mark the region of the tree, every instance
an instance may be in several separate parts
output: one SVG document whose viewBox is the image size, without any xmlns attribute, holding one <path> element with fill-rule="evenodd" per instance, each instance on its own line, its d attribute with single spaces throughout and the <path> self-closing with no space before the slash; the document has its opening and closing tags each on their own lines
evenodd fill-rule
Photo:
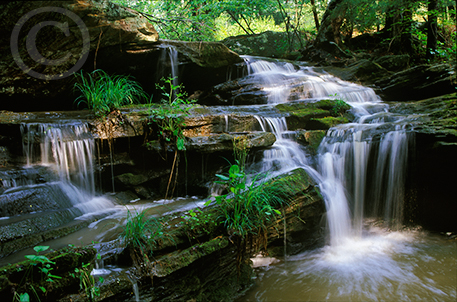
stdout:
<svg viewBox="0 0 457 302">
<path fill-rule="evenodd" d="M 429 0 L 428 7 L 428 11 L 427 34 L 426 58 L 429 59 L 433 59 L 437 46 L 437 7 L 438 1 L 436 0 Z"/>
</svg>

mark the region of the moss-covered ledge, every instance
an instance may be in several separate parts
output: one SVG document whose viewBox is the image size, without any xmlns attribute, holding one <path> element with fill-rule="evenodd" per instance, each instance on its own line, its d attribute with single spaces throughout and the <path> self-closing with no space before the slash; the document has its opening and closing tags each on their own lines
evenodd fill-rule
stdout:
<svg viewBox="0 0 457 302">
<path fill-rule="evenodd" d="M 197 260 L 214 252 L 222 249 L 228 246 L 229 242 L 228 238 L 221 237 L 217 237 L 205 242 L 200 244 L 196 244 L 184 250 L 179 250 L 166 255 L 159 258 L 152 263 L 152 272 L 154 276 L 163 277 L 172 273 L 180 269 L 189 265 Z"/>
<path fill-rule="evenodd" d="M 410 122 L 415 132 L 427 134 L 432 134 L 438 136 L 447 136 L 454 139 L 457 139 L 457 93 L 452 93 L 441 96 L 413 102 L 391 104 L 391 109 L 390 111 L 394 113 L 411 114 L 410 118 Z"/>
<path fill-rule="evenodd" d="M 14 293 L 28 293 L 32 296 L 30 285 L 33 279 L 34 288 L 42 287 L 47 291 L 35 290 L 42 301 L 55 301 L 71 292 L 79 292 L 79 277 L 72 276 L 76 268 L 81 269 L 83 264 L 91 263 L 94 261 L 97 250 L 92 247 L 67 247 L 49 253 L 45 255 L 50 261 L 54 262 L 51 267 L 53 268 L 51 274 L 61 277 L 61 279 L 54 279 L 53 282 L 49 282 L 42 278 L 41 273 L 31 260 L 26 260 L 15 264 L 11 264 L 0 268 L 0 295 L 3 301 L 14 301 Z M 87 269 L 91 270 L 92 266 Z"/>
<path fill-rule="evenodd" d="M 350 113 L 351 106 L 341 100 L 326 99 L 315 102 L 294 102 L 276 105 L 276 107 L 281 113 L 286 115 L 287 124 L 289 130 L 297 130 L 301 129 L 314 130 L 328 130 L 329 128 L 339 124 L 347 123 L 353 119 L 353 117 Z"/>
</svg>

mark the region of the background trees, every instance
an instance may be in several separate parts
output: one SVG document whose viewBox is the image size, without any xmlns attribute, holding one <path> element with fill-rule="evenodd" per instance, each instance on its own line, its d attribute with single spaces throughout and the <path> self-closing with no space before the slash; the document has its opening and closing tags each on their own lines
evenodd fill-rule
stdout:
<svg viewBox="0 0 457 302">
<path fill-rule="evenodd" d="M 291 47 L 293 40 L 298 40 L 303 44 L 316 37 L 316 45 L 323 41 L 334 42 L 344 49 L 354 49 L 357 45 L 352 46 L 353 38 L 365 34 L 372 35 L 372 48 L 395 54 L 406 53 L 421 60 L 439 60 L 453 58 L 457 55 L 456 48 L 456 5 L 454 0 L 379 0 L 375 1 L 363 0 L 283 0 L 166 0 L 159 1 L 146 0 L 111 0 L 114 2 L 131 7 L 145 14 L 160 32 L 162 38 L 168 39 L 218 41 L 227 37 L 241 34 L 250 35 L 256 34 L 269 30 L 287 32 L 288 42 Z"/>
</svg>

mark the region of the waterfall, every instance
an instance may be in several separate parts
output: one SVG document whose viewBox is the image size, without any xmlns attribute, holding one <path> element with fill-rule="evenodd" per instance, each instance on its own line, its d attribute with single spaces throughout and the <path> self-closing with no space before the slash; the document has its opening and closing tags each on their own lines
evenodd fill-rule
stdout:
<svg viewBox="0 0 457 302">
<path fill-rule="evenodd" d="M 163 77 L 169 77 L 173 78 L 173 82 L 172 82 L 174 86 L 178 86 L 180 82 L 179 81 L 178 58 L 178 53 L 175 47 L 171 46 L 166 46 L 161 50 L 161 54 L 159 58 L 157 69 L 158 69 L 158 77 L 157 82 Z"/>
<path fill-rule="evenodd" d="M 328 74 L 316 72 L 313 68 L 308 66 L 294 65 L 290 63 L 277 60 L 266 61 L 250 56 L 243 56 L 247 66 L 248 74 L 256 79 L 256 81 L 262 85 L 261 89 L 268 93 L 268 103 L 282 103 L 295 100 L 331 98 L 332 99 L 337 98 L 352 103 L 352 105 L 367 114 L 367 110 L 363 105 L 370 104 L 380 103 L 380 99 L 371 88 L 344 81 Z"/>
<path fill-rule="evenodd" d="M 32 123 L 21 125 L 23 151 L 26 158 L 26 167 L 30 167 L 36 165 L 48 166 L 54 170 L 57 177 L 57 181 L 53 183 L 58 189 L 63 198 L 69 199 L 70 203 L 79 211 L 73 213 L 76 215 L 85 214 L 112 208 L 114 205 L 111 201 L 103 197 L 96 197 L 95 192 L 94 169 L 93 159 L 94 153 L 94 140 L 89 130 L 88 125 L 84 123 L 62 124 Z"/>
<path fill-rule="evenodd" d="M 383 216 L 386 222 L 393 222 L 397 225 L 402 222 L 403 210 L 403 193 L 407 166 L 408 136 L 404 127 L 396 126 L 395 130 L 380 134 L 379 142 L 373 141 L 373 136 L 379 135 L 379 128 L 385 127 L 384 123 L 377 123 L 378 119 L 372 119 L 373 124 L 364 124 L 365 118 L 361 118 L 358 124 L 354 124 L 349 127 L 345 125 L 330 129 L 319 148 L 318 167 L 324 181 L 319 185 L 327 203 L 330 239 L 332 245 L 338 245 L 346 239 L 353 236 L 360 237 L 362 233 L 363 220 L 367 212 L 376 217 Z M 368 170 L 370 159 L 375 159 L 374 172 Z"/>
<path fill-rule="evenodd" d="M 268 149 L 263 152 L 263 159 L 261 163 L 260 171 L 267 172 L 272 176 L 274 176 L 288 172 L 296 168 L 310 169 L 310 166 L 307 161 L 306 154 L 299 144 L 291 139 L 291 134 L 287 129 L 286 119 L 283 117 L 267 117 L 255 116 L 264 132 L 272 132 L 276 137 L 276 141 L 272 147 L 273 148 Z"/>
<path fill-rule="evenodd" d="M 383 217 L 386 222 L 400 223 L 403 215 L 403 203 L 409 135 L 402 123 L 402 118 L 390 115 L 388 111 L 388 105 L 384 104 L 371 88 L 343 81 L 330 75 L 316 72 L 311 67 L 294 65 L 287 62 L 260 60 L 246 55 L 245 59 L 250 76 L 258 78 L 263 90 L 268 91 L 268 103 L 281 103 L 299 99 L 312 101 L 323 98 L 333 98 L 342 99 L 350 105 L 356 118 L 355 122 L 330 128 L 319 148 L 316 169 L 311 168 L 306 153 L 293 139 L 293 135 L 288 131 L 285 117 L 266 117 L 256 116 L 263 131 L 270 131 L 274 133 L 277 140 L 271 149 L 264 151 L 261 171 L 267 171 L 275 175 L 286 172 L 298 167 L 304 168 L 317 183 L 325 200 L 327 211 L 327 218 L 331 245 L 341 245 L 349 238 L 360 238 L 362 234 L 364 217 L 368 214 L 378 217 Z"/>
</svg>

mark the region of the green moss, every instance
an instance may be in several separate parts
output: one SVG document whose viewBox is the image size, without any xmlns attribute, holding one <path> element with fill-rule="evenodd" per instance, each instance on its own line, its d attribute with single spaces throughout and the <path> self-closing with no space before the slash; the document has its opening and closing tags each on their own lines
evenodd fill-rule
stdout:
<svg viewBox="0 0 457 302">
<path fill-rule="evenodd" d="M 298 141 L 305 144 L 309 146 L 316 152 L 319 146 L 326 134 L 326 130 L 312 130 L 310 131 L 301 131 L 298 136 Z"/>
<path fill-rule="evenodd" d="M 177 270 L 187 266 L 199 259 L 214 252 L 224 248 L 228 245 L 228 239 L 224 238 L 214 238 L 214 239 L 203 243 L 194 245 L 184 250 L 180 251 L 179 250 L 166 255 L 158 259 L 154 264 L 153 271 L 155 276 L 163 277 L 168 275 L 172 273 Z"/>
<path fill-rule="evenodd" d="M 321 126 L 317 129 L 328 129 L 337 125 L 342 124 L 348 123 L 350 121 L 345 117 L 324 117 L 326 118 L 321 118 L 313 119 L 313 121 L 318 123 Z"/>
<path fill-rule="evenodd" d="M 351 108 L 348 104 L 341 100 L 325 99 L 327 100 L 322 100 L 312 103 L 295 103 L 279 104 L 275 107 L 281 112 L 288 113 L 287 121 L 289 130 L 306 129 L 318 129 L 325 130 L 334 125 L 348 122 L 348 118 L 347 111 Z M 314 122 L 319 120 L 319 123 Z M 345 118 L 341 117 L 345 116 Z"/>
</svg>

